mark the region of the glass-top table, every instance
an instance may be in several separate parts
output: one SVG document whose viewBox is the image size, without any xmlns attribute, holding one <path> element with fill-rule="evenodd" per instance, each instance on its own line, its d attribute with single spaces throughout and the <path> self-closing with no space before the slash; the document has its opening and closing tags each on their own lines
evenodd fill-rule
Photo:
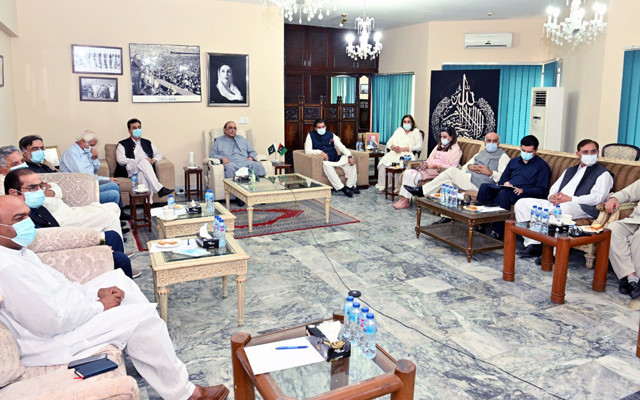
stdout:
<svg viewBox="0 0 640 400">
<path fill-rule="evenodd" d="M 236 400 L 255 399 L 255 389 L 265 400 L 280 399 L 304 399 L 311 398 L 334 399 L 358 399 L 389 398 L 392 393 L 394 399 L 408 400 L 413 398 L 415 374 L 415 365 L 407 360 L 396 360 L 377 344 L 376 358 L 370 359 L 364 358 L 359 350 L 353 350 L 350 357 L 330 362 L 321 362 L 264 374 L 254 375 L 244 349 L 247 347 L 304 336 L 305 325 L 254 337 L 247 333 L 235 333 L 231 340 L 235 395 Z M 334 318 L 341 320 L 342 315 L 334 315 Z"/>
<path fill-rule="evenodd" d="M 255 204 L 266 204 L 315 199 L 324 199 L 325 209 L 325 222 L 329 223 L 329 217 L 331 193 L 331 187 L 299 174 L 290 174 L 274 175 L 261 178 L 254 183 L 252 183 L 245 179 L 237 180 L 233 178 L 224 179 L 225 198 L 227 210 L 230 206 L 230 195 L 234 195 L 246 204 L 248 220 L 249 232 L 252 232 L 253 210 Z"/>
<path fill-rule="evenodd" d="M 215 216 L 221 216 L 225 224 L 228 235 L 234 235 L 235 216 L 219 202 L 214 202 L 214 212 L 206 212 L 206 203 L 199 203 L 203 212 L 196 214 L 191 214 L 187 213 L 175 216 L 175 219 L 168 220 L 161 217 L 157 217 L 158 235 L 159 239 L 188 236 L 197 234 L 204 223 L 210 223 L 214 220 Z M 191 203 L 180 203 L 179 206 L 186 207 Z"/>
</svg>

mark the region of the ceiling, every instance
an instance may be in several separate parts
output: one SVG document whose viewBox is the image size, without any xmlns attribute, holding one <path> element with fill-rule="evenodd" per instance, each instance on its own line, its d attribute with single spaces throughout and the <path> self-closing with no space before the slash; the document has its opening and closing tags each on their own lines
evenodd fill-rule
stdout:
<svg viewBox="0 0 640 400">
<path fill-rule="evenodd" d="M 454 21 L 504 19 L 538 17 L 542 18 L 546 16 L 545 9 L 551 4 L 562 7 L 566 4 L 564 0 L 394 0 L 366 0 L 366 9 L 367 15 L 375 18 L 376 30 L 383 30 L 432 21 Z M 345 24 L 345 28 L 353 28 L 355 23 L 355 17 L 363 17 L 365 0 L 334 0 L 337 7 L 336 11 L 332 10 L 329 16 L 324 16 L 320 22 L 317 17 L 308 23 L 303 16 L 303 25 L 321 26 L 338 28 L 342 13 L 347 13 L 348 20 Z M 263 0 L 231 0 L 235 1 L 259 3 Z M 291 23 L 298 24 L 297 15 Z M 276 7 L 272 5 L 268 7 Z"/>
</svg>

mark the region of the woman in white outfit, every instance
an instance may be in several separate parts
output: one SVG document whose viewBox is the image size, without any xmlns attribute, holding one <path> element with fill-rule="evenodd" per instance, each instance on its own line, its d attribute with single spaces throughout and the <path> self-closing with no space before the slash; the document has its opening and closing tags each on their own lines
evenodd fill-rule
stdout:
<svg viewBox="0 0 640 400">
<path fill-rule="evenodd" d="M 378 166 L 378 181 L 376 185 L 379 194 L 384 193 L 385 183 L 385 168 L 391 166 L 392 163 L 399 162 L 401 158 L 407 155 L 411 157 L 411 161 L 416 159 L 412 152 L 422 150 L 423 142 L 422 134 L 416 126 L 414 119 L 411 115 L 406 115 L 402 117 L 401 127 L 397 128 L 390 139 L 386 142 L 386 149 L 389 150 L 380 160 Z M 397 186 L 401 183 L 397 181 Z"/>
</svg>

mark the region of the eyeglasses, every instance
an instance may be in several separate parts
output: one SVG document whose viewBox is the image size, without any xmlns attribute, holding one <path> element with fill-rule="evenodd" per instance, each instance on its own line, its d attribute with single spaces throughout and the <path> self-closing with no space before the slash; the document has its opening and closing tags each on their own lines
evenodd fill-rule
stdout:
<svg viewBox="0 0 640 400">
<path fill-rule="evenodd" d="M 47 184 L 43 182 L 44 183 L 30 185 L 25 187 L 20 188 L 22 189 L 21 193 L 30 192 L 35 192 L 39 190 L 46 190 L 47 188 Z"/>
</svg>

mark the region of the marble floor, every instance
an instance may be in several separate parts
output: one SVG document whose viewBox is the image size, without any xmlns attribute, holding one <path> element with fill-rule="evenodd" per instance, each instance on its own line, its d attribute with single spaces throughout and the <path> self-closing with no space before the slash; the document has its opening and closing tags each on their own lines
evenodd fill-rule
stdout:
<svg viewBox="0 0 640 400">
<path fill-rule="evenodd" d="M 169 301 L 169 329 L 179 357 L 186 363 L 191 379 L 197 384 L 224 384 L 233 388 L 229 338 L 237 331 L 255 333 L 281 327 L 287 327 L 327 317 L 340 307 L 348 289 L 360 289 L 364 301 L 370 305 L 380 324 L 378 342 L 396 358 L 407 358 L 417 365 L 415 399 L 640 399 L 640 360 L 635 356 L 640 304 L 617 292 L 617 279 L 609 272 L 606 293 L 596 293 L 590 289 L 593 272 L 585 269 L 581 252 L 572 253 L 569 269 L 565 304 L 557 305 L 549 301 L 552 276 L 529 260 L 516 259 L 516 282 L 502 281 L 502 251 L 476 254 L 470 264 L 463 253 L 424 236 L 415 237 L 415 207 L 399 211 L 372 187 L 351 199 L 334 192 L 331 205 L 359 219 L 361 223 L 244 239 L 239 242 L 250 256 L 245 305 L 245 325 L 237 327 L 236 283 L 231 283 L 229 296 L 223 300 L 220 278 L 171 286 Z M 137 282 L 149 299 L 153 299 L 148 253 L 136 253 L 132 258 L 135 267 L 144 272 Z M 157 395 L 128 363 L 129 373 L 137 378 L 143 399 L 158 399 Z M 435 215 L 423 216 L 423 223 L 436 221 Z"/>
</svg>

